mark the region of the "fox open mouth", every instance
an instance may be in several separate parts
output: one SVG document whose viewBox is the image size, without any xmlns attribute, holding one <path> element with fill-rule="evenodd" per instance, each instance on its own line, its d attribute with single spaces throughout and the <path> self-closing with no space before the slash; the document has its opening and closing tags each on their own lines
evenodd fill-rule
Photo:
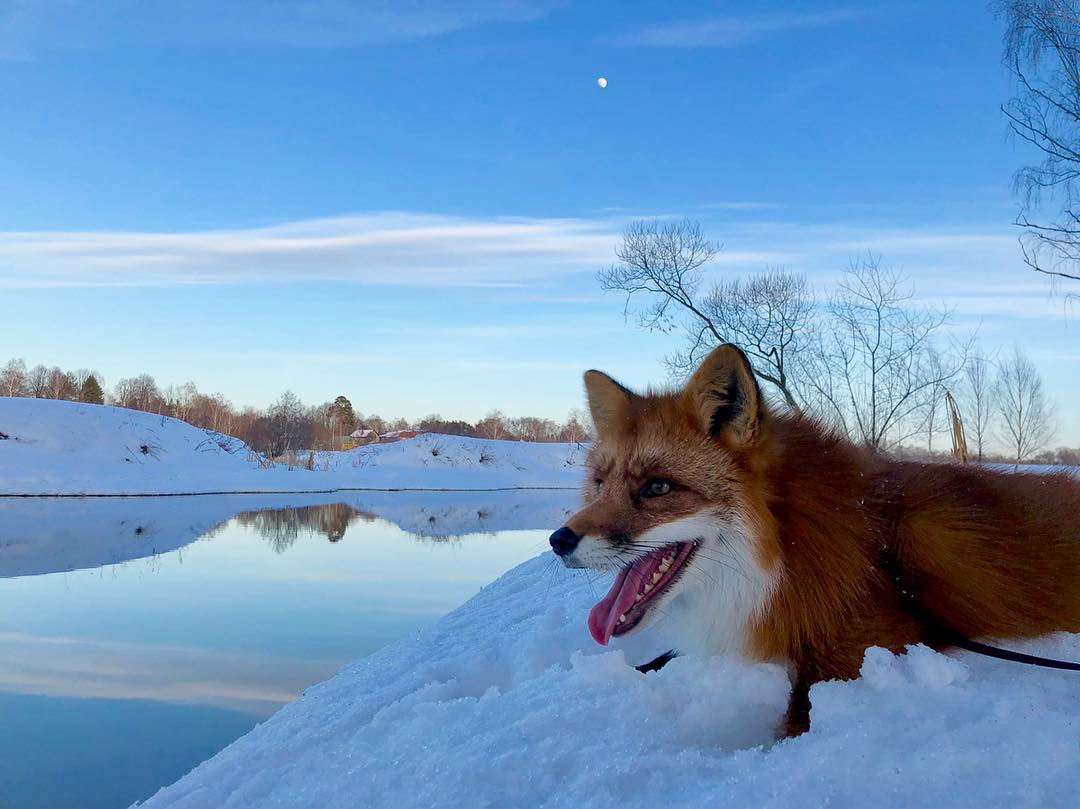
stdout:
<svg viewBox="0 0 1080 809">
<path fill-rule="evenodd" d="M 606 645 L 612 636 L 617 636 L 627 633 L 641 622 L 657 598 L 670 587 L 684 567 L 696 548 L 698 543 L 692 541 L 671 544 L 653 551 L 637 559 L 619 572 L 612 587 L 606 596 L 591 609 L 587 623 L 591 634 L 597 644 Z"/>
</svg>

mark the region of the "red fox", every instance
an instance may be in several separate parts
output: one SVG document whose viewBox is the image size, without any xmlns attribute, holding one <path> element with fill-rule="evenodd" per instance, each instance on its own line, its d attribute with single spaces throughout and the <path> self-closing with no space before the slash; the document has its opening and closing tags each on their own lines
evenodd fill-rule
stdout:
<svg viewBox="0 0 1080 809">
<path fill-rule="evenodd" d="M 772 412 L 763 399 L 746 356 L 733 345 L 721 345 L 709 354 L 680 391 L 637 395 L 599 371 L 587 371 L 584 382 L 598 439 L 591 451 L 583 507 L 550 537 L 553 549 L 567 565 L 617 573 L 613 587 L 588 614 L 588 629 L 600 645 L 650 623 L 662 623 L 680 653 L 736 652 L 755 660 L 783 662 L 793 671 L 793 689 L 783 731 L 792 736 L 809 729 L 809 686 L 818 680 L 857 678 L 866 647 L 881 646 L 897 652 L 916 642 L 943 648 L 939 628 L 964 637 L 1025 638 L 1059 630 L 1080 632 L 1080 482 L 1068 475 L 1023 474 L 962 465 L 902 462 L 862 449 L 801 414 Z"/>
</svg>

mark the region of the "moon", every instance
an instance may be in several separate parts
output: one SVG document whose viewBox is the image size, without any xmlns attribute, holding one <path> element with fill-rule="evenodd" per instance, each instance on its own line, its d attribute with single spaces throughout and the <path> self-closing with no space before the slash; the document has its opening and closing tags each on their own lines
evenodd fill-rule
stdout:
<svg viewBox="0 0 1080 809">
<path fill-rule="evenodd" d="M 603 89 L 607 87 L 608 82 L 606 78 L 601 76 L 597 79 L 597 83 L 599 88 Z"/>
</svg>

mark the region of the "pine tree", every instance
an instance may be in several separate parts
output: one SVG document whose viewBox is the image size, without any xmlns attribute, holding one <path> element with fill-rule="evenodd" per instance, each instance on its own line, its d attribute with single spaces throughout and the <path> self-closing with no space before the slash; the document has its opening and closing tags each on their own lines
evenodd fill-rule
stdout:
<svg viewBox="0 0 1080 809">
<path fill-rule="evenodd" d="M 87 403 L 99 404 L 104 404 L 104 395 L 101 387 L 94 375 L 88 375 L 82 385 L 79 394 L 79 401 Z"/>
<path fill-rule="evenodd" d="M 349 399 L 343 395 L 336 398 L 333 404 L 339 411 L 345 434 L 351 433 L 356 427 L 356 416 L 352 405 Z"/>
</svg>

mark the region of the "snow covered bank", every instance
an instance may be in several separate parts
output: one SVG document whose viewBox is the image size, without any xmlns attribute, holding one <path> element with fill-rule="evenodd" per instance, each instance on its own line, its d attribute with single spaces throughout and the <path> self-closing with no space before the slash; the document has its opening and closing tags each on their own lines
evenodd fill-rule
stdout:
<svg viewBox="0 0 1080 809">
<path fill-rule="evenodd" d="M 772 745 L 770 735 L 786 704 L 788 682 L 782 668 L 720 659 L 677 659 L 660 672 L 641 676 L 632 667 L 666 648 L 659 634 L 644 635 L 603 650 L 588 638 L 584 617 L 602 586 L 554 566 L 554 558 L 542 556 L 513 569 L 433 628 L 353 663 L 143 805 L 151 809 L 255 809 L 259 807 L 618 807 L 835 807 L 1072 806 L 1080 789 L 1080 676 L 958 654 L 944 656 L 920 646 L 902 657 L 870 649 L 859 681 L 820 683 L 813 690 L 812 731 L 801 737 Z M 1015 647 L 1080 660 L 1080 636 L 1060 635 Z"/>
<path fill-rule="evenodd" d="M 360 519 L 382 519 L 420 537 L 437 538 L 510 530 L 551 529 L 562 524 L 575 508 L 576 494 L 565 489 L 487 492 L 355 492 L 297 495 L 226 495 L 191 497 L 85 498 L 0 498 L 0 578 L 95 568 L 173 551 L 194 541 L 237 515 L 274 510 L 282 520 L 292 519 L 303 526 L 304 509 L 342 503 Z"/>
<path fill-rule="evenodd" d="M 347 452 L 315 452 L 314 465 L 338 485 L 346 487 L 370 487 L 376 480 L 378 488 L 491 489 L 510 487 L 559 487 L 576 488 L 580 485 L 586 448 L 581 444 L 525 442 L 481 439 L 429 433 L 395 443 L 367 445 Z"/>
<path fill-rule="evenodd" d="M 324 492 L 342 489 L 426 489 L 575 488 L 580 481 L 583 450 L 579 445 L 493 441 L 429 434 L 395 444 L 366 446 L 349 452 L 315 453 L 315 471 L 278 465 L 266 469 L 245 444 L 237 439 L 202 430 L 178 420 L 126 409 L 61 401 L 0 397 L 0 448 L 0 495 L 128 495 L 281 492 Z"/>
<path fill-rule="evenodd" d="M 319 488 L 302 473 L 291 473 L 283 469 L 261 469 L 258 461 L 242 441 L 199 429 L 179 420 L 127 409 L 62 401 L 0 397 L 0 431 L 8 437 L 0 442 L 0 494 L 131 494 L 312 490 Z"/>
</svg>

